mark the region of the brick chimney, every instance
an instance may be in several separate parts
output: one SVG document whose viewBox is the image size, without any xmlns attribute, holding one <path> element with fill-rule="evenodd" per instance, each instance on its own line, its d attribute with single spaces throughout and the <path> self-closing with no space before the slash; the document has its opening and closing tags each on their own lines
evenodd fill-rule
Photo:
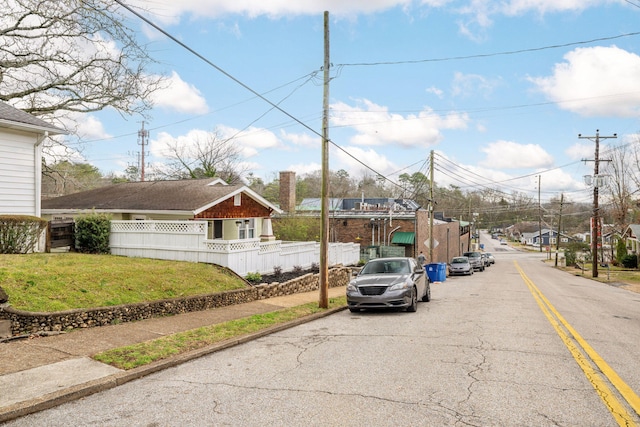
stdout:
<svg viewBox="0 0 640 427">
<path fill-rule="evenodd" d="M 295 213 L 296 203 L 296 183 L 295 172 L 291 171 L 281 171 L 279 174 L 279 194 L 280 208 L 287 213 Z"/>
</svg>

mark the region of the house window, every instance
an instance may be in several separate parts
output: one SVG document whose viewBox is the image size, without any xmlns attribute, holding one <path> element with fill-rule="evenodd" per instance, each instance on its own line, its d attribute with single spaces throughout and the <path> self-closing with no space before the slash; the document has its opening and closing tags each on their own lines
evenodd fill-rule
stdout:
<svg viewBox="0 0 640 427">
<path fill-rule="evenodd" d="M 557 240 L 555 237 L 551 237 L 553 238 L 550 238 L 550 243 L 552 244 L 556 244 Z"/>
<path fill-rule="evenodd" d="M 234 206 L 241 206 L 241 192 L 240 194 L 236 194 L 234 197 Z"/>
<path fill-rule="evenodd" d="M 255 218 L 249 219 L 244 219 L 239 227 L 239 239 L 245 239 L 254 238 L 255 232 Z"/>
</svg>

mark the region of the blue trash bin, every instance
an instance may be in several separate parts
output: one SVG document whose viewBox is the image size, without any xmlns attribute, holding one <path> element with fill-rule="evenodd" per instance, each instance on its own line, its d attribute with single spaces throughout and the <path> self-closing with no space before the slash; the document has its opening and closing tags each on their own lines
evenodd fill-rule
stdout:
<svg viewBox="0 0 640 427">
<path fill-rule="evenodd" d="M 438 273 L 438 267 L 439 267 L 437 263 L 432 263 L 425 265 L 425 268 L 430 281 L 433 282 L 437 281 Z"/>
<path fill-rule="evenodd" d="M 446 276 L 447 264 L 445 263 L 438 263 L 437 274 L 437 279 L 436 281 L 442 282 L 446 281 Z"/>
</svg>

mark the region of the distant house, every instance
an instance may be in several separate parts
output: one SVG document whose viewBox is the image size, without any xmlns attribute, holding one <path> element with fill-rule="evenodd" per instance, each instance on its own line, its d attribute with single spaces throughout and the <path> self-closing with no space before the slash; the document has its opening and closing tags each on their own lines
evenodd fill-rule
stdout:
<svg viewBox="0 0 640 427">
<path fill-rule="evenodd" d="M 625 230 L 622 236 L 626 243 L 627 253 L 634 254 L 640 253 L 640 224 L 630 224 Z"/>
<path fill-rule="evenodd" d="M 8 214 L 41 216 L 41 182 L 42 142 L 47 136 L 66 133 L 64 131 L 40 119 L 0 101 L 0 214 Z"/>
<path fill-rule="evenodd" d="M 109 214 L 113 220 L 200 220 L 209 222 L 207 238 L 227 240 L 261 238 L 268 240 L 273 239 L 271 221 L 271 213 L 281 213 L 280 209 L 244 185 L 228 185 L 220 179 L 209 178 L 193 180 L 129 182 L 108 186 L 42 201 L 42 215 L 49 219 L 58 219 L 71 218 L 92 212 Z"/>
<path fill-rule="evenodd" d="M 522 233 L 520 243 L 530 246 L 539 247 L 540 245 L 545 246 L 553 246 L 557 245 L 558 241 L 558 235 L 557 231 L 548 229 L 543 229 L 539 231 L 528 233 Z M 560 243 L 568 243 L 571 239 L 570 237 L 560 232 Z"/>
</svg>

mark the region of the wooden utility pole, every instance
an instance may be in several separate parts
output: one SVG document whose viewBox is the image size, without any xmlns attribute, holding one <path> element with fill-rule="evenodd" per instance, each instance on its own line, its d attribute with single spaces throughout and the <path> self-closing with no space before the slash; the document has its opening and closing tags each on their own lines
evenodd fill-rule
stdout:
<svg viewBox="0 0 640 427">
<path fill-rule="evenodd" d="M 563 193 L 561 193 L 560 206 L 559 215 L 558 226 L 558 230 L 556 238 L 557 239 L 556 244 L 555 265 L 556 268 L 558 265 L 558 254 L 560 245 L 561 229 L 562 218 L 563 200 Z"/>
<path fill-rule="evenodd" d="M 541 224 L 542 220 L 541 201 L 541 177 L 542 176 L 538 175 L 538 191 L 539 213 L 539 236 L 538 240 L 539 244 L 539 251 L 542 252 L 542 231 Z"/>
<path fill-rule="evenodd" d="M 599 136 L 599 130 L 596 130 L 596 136 L 587 136 L 577 135 L 581 139 L 587 139 L 595 141 L 595 150 L 594 165 L 593 188 L 593 209 L 591 233 L 592 268 L 592 277 L 594 278 L 598 277 L 598 237 L 601 231 L 600 223 L 599 206 L 598 195 L 599 197 L 599 185 L 601 185 L 602 181 L 599 175 L 599 162 L 601 161 L 599 158 L 599 145 L 600 139 L 604 139 L 617 138 L 617 134 L 614 133 L 613 136 Z M 591 160 L 584 160 L 585 162 Z"/>
<path fill-rule="evenodd" d="M 320 244 L 319 305 L 320 308 L 328 308 L 328 271 L 329 217 L 329 202 L 328 198 L 329 190 L 329 149 L 328 145 L 329 137 L 328 115 L 329 105 L 329 91 L 330 73 L 329 75 L 330 62 L 329 11 L 324 11 L 324 63 L 323 67 L 324 77 L 322 131 L 322 173 L 321 196 L 321 240 Z"/>
<path fill-rule="evenodd" d="M 431 150 L 430 155 L 430 180 L 429 213 L 429 262 L 434 263 L 433 255 L 434 245 L 434 238 L 433 234 L 434 228 L 434 195 L 433 191 L 434 187 L 434 152 L 435 151 Z"/>
</svg>

